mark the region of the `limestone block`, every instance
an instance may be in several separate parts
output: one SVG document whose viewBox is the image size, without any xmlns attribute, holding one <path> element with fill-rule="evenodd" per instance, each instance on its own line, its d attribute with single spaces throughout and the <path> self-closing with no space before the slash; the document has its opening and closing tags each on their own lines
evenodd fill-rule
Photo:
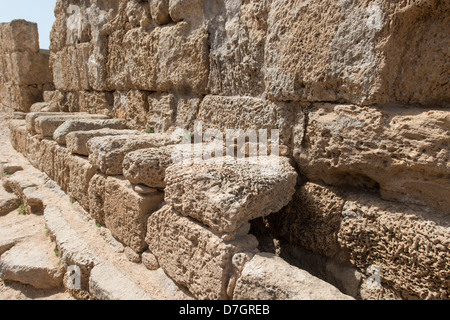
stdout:
<svg viewBox="0 0 450 320">
<path fill-rule="evenodd" d="M 0 87 L 0 95 L 2 98 L 2 104 L 8 107 L 18 111 L 29 112 L 30 108 L 33 104 L 37 102 L 42 101 L 42 93 L 43 85 L 17 85 L 12 82 L 5 82 Z"/>
<path fill-rule="evenodd" d="M 31 112 L 33 113 L 28 113 L 26 116 L 26 127 L 28 132 L 32 135 L 36 134 L 36 129 L 35 127 L 37 118 L 41 116 L 50 116 L 55 115 L 53 116 L 69 115 L 73 115 L 73 113 L 68 113 L 52 112 L 46 113 L 48 112 Z"/>
<path fill-rule="evenodd" d="M 336 288 L 330 284 L 316 277 L 301 269 L 292 266 L 282 259 L 270 253 L 261 253 L 255 255 L 244 267 L 241 276 L 238 280 L 234 292 L 233 299 L 240 300 L 352 300 L 352 298 L 342 293 Z"/>
<path fill-rule="evenodd" d="M 94 137 L 115 136 L 137 135 L 142 134 L 138 131 L 134 130 L 126 130 L 104 129 L 98 129 L 100 130 L 84 131 L 77 131 L 67 134 L 66 139 L 66 146 L 72 153 L 82 155 L 88 156 L 89 152 L 87 146 L 87 142 Z"/>
<path fill-rule="evenodd" d="M 171 19 L 169 15 L 169 0 L 150 0 L 149 2 L 150 6 L 152 19 L 155 20 L 156 23 L 160 25 L 170 23 Z"/>
<path fill-rule="evenodd" d="M 232 241 L 226 241 L 201 224 L 188 217 L 183 216 L 167 205 L 158 211 L 153 213 L 148 220 L 148 228 L 146 240 L 152 253 L 156 256 L 161 267 L 175 282 L 186 287 L 199 299 L 209 299 L 213 300 L 229 298 L 228 289 L 230 280 L 237 271 L 233 264 L 233 256 L 238 253 L 250 257 L 255 251 L 258 241 L 251 235 L 243 235 Z"/>
<path fill-rule="evenodd" d="M 289 145 L 294 118 L 294 105 L 289 103 L 272 102 L 258 98 L 244 97 L 229 97 L 208 95 L 202 101 L 197 118 L 198 121 L 202 121 L 209 128 L 215 128 L 225 132 L 226 129 L 257 130 L 267 130 L 267 137 L 270 138 L 270 129 L 278 129 L 280 137 L 279 144 L 285 144 Z"/>
<path fill-rule="evenodd" d="M 27 148 L 26 145 L 27 139 L 27 135 L 26 122 L 23 120 L 10 120 L 9 126 L 10 134 L 10 141 L 13 148 L 19 152 L 23 154 L 25 154 Z"/>
<path fill-rule="evenodd" d="M 206 94 L 208 90 L 209 61 L 208 56 L 208 35 L 204 27 L 192 30 L 187 22 L 181 22 L 173 25 L 155 28 L 149 33 L 137 27 L 125 33 L 123 30 L 114 31 L 109 38 L 107 68 L 107 78 L 108 86 L 121 90 L 137 90 L 163 91 L 192 92 L 199 95 Z"/>
<path fill-rule="evenodd" d="M 172 163 L 172 154 L 173 146 L 168 146 L 164 147 L 142 149 L 131 152 L 126 155 L 123 162 L 123 173 L 126 179 L 127 179 L 134 184 L 143 184 L 150 187 L 157 188 L 164 188 L 166 185 L 165 180 L 165 171 Z"/>
<path fill-rule="evenodd" d="M 313 252 L 318 253 L 326 257 L 333 257 L 340 252 L 341 248 L 338 239 L 338 235 L 342 218 L 342 208 L 346 200 L 338 193 L 336 188 L 332 188 L 308 182 L 296 190 L 291 202 L 279 212 L 272 214 L 266 218 L 270 226 L 270 229 L 279 237 L 281 237 L 291 244 L 299 245 Z"/>
<path fill-rule="evenodd" d="M 67 157 L 69 170 L 70 174 L 70 178 L 67 191 L 68 195 L 73 199 L 77 200 L 80 204 L 85 210 L 89 210 L 89 197 L 88 193 L 89 183 L 96 171 L 95 167 L 90 164 L 89 160 L 85 157 L 80 156 L 76 155 L 71 155 Z"/>
<path fill-rule="evenodd" d="M 265 72 L 264 68 L 266 36 L 268 32 L 267 20 L 271 4 L 266 1 L 252 0 L 238 3 L 225 1 L 204 1 L 204 14 L 210 33 L 210 71 L 209 84 L 211 93 L 216 95 L 261 97 L 265 91 Z M 187 4 L 199 1 L 177 1 L 171 1 L 172 6 L 176 3 L 177 13 L 180 18 L 191 13 L 187 13 L 181 9 Z M 192 18 L 202 21 L 203 15 L 201 11 Z M 171 15 L 176 10 L 172 7 Z"/>
<path fill-rule="evenodd" d="M 5 280 L 17 281 L 41 289 L 48 289 L 62 286 L 63 271 L 61 267 L 58 263 L 58 259 L 53 252 L 53 244 L 44 237 L 40 235 L 17 244 L 1 256 L 0 263 L 0 277 Z"/>
<path fill-rule="evenodd" d="M 89 151 L 89 159 L 91 163 L 97 166 L 101 172 L 110 175 L 121 175 L 123 171 L 122 168 L 123 159 L 127 153 L 133 151 L 145 148 L 155 147 L 159 147 L 175 143 L 169 135 L 163 134 L 144 134 L 135 136 L 131 135 L 125 136 L 114 136 L 96 137 L 89 140 L 87 144 Z"/>
<path fill-rule="evenodd" d="M 107 176 L 100 173 L 96 173 L 91 179 L 89 183 L 88 192 L 87 192 L 89 200 L 89 213 L 92 218 L 97 222 L 105 226 L 104 201 L 105 203 L 105 187 Z"/>
<path fill-rule="evenodd" d="M 20 199 L 13 193 L 6 192 L 3 188 L 0 188 L 0 216 L 1 216 L 10 212 L 18 208 L 20 204 Z"/>
<path fill-rule="evenodd" d="M 370 195 L 356 194 L 350 196 L 343 207 L 342 214 L 343 218 L 338 235 L 338 240 L 342 248 L 350 253 L 350 261 L 368 277 L 378 270 L 381 283 L 391 287 L 405 299 L 449 299 L 448 285 L 450 257 L 449 248 L 450 231 L 448 220 L 438 220 L 424 212 L 422 208 L 384 201 Z"/>
<path fill-rule="evenodd" d="M 87 119 L 101 119 L 105 120 L 109 118 L 105 115 L 85 114 L 80 113 L 75 115 L 61 115 L 57 116 L 53 115 L 51 116 L 40 116 L 36 119 L 35 124 L 36 134 L 42 138 L 47 137 L 53 137 L 54 133 L 58 127 L 68 120 Z"/>
<path fill-rule="evenodd" d="M 422 2 L 397 3 L 383 2 L 375 3 L 363 1 L 348 2 L 306 2 L 302 0 L 277 0 L 272 2 L 267 21 L 267 38 L 265 46 L 265 72 L 268 97 L 278 100 L 336 101 L 341 100 L 356 104 L 383 104 L 389 102 L 424 105 L 448 106 L 449 100 L 444 88 L 445 79 L 446 57 L 443 49 L 450 41 L 446 35 L 449 30 L 448 17 L 444 18 L 443 13 L 450 9 L 449 4 L 438 1 Z"/>
<path fill-rule="evenodd" d="M 111 111 L 113 107 L 113 95 L 109 92 L 85 91 L 81 91 L 79 94 L 79 103 L 81 112 L 85 112 L 97 114 L 102 114 L 110 116 Z"/>
<path fill-rule="evenodd" d="M 223 163 L 205 162 L 198 164 L 193 164 L 188 162 L 175 164 L 166 169 L 166 178 L 165 201 L 181 214 L 194 218 L 209 226 L 213 230 L 219 233 L 230 232 L 237 229 L 245 224 L 250 220 L 276 212 L 289 203 L 295 191 L 297 176 L 295 169 L 289 164 L 288 159 L 279 157 L 260 157 L 259 162 L 253 163 L 249 161 L 236 161 L 232 159 L 224 159 Z M 267 170 L 272 165 L 278 165 L 271 170 Z"/>
<path fill-rule="evenodd" d="M 0 41 L 3 45 L 1 50 L 7 52 L 22 51 L 35 52 L 35 53 L 39 52 L 39 42 L 38 27 L 36 23 L 30 22 L 23 20 L 14 20 L 9 23 L 4 23 L 0 24 Z"/>
<path fill-rule="evenodd" d="M 82 131 L 84 132 L 93 130 L 106 129 L 115 129 L 119 130 L 122 129 L 126 129 L 126 125 L 124 120 L 118 119 L 99 120 L 91 119 L 85 119 L 81 120 L 69 120 L 65 122 L 54 131 L 53 137 L 56 142 L 60 144 L 66 144 L 66 137 L 69 133 L 77 131 Z"/>
<path fill-rule="evenodd" d="M 143 252 L 147 246 L 145 239 L 147 228 L 147 219 L 154 211 L 158 210 L 163 201 L 164 197 L 163 193 L 157 192 L 147 195 L 140 194 L 134 191 L 129 181 L 122 178 L 108 177 L 105 184 L 104 207 L 104 222 L 106 227 L 111 230 L 112 235 L 124 244 L 132 249 L 136 252 Z"/>
<path fill-rule="evenodd" d="M 294 156 L 301 172 L 312 181 L 322 181 L 330 185 L 348 185 L 362 188 L 379 189 L 383 198 L 425 204 L 435 211 L 448 212 L 450 198 L 449 175 L 450 111 L 445 109 L 425 111 L 419 108 L 374 108 L 349 105 L 317 104 L 308 112 L 308 124 L 305 135 L 294 136 Z"/>
</svg>

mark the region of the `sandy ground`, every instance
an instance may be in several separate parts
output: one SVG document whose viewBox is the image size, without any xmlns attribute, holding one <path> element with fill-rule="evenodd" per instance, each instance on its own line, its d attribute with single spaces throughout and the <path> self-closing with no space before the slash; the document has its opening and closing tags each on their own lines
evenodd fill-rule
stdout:
<svg viewBox="0 0 450 320">
<path fill-rule="evenodd" d="M 60 289 L 46 290 L 37 289 L 31 286 L 16 282 L 4 281 L 0 279 L 0 300 L 72 300 L 73 298 L 70 294 L 64 291 L 64 287 Z M 24 165 L 29 165 L 28 161 L 19 153 L 13 149 L 9 141 L 9 136 L 8 123 L 10 115 L 3 110 L 0 110 L 0 162 L 7 162 L 18 163 Z M 20 232 L 25 234 L 32 229 L 43 230 L 40 232 L 45 232 L 44 225 L 44 218 L 41 216 L 26 216 L 20 215 L 17 209 L 5 215 L 0 216 L 0 228 L 10 225 L 16 225 L 20 228 Z M 6 230 L 2 230 L 3 233 L 8 233 L 7 227 Z M 12 234 L 18 231 L 10 229 Z M 4 234 L 1 236 L 9 236 Z"/>
</svg>

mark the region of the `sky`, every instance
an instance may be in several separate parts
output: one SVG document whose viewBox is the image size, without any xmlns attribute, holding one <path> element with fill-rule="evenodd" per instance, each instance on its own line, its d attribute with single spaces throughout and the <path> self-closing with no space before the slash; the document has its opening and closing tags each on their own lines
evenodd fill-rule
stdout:
<svg viewBox="0 0 450 320">
<path fill-rule="evenodd" d="M 15 19 L 25 19 L 25 20 L 38 23 L 38 27 L 40 40 L 40 49 L 48 49 L 50 44 L 50 33 L 54 20 L 55 22 L 54 13 L 54 8 L 56 4 L 56 0 L 0 0 L 0 22 L 9 22 Z"/>
</svg>

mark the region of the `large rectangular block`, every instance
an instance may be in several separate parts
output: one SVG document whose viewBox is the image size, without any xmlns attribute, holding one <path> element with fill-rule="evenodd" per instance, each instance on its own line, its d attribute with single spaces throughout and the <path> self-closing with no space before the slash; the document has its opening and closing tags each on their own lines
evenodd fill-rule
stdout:
<svg viewBox="0 0 450 320">
<path fill-rule="evenodd" d="M 121 90 L 128 90 L 132 89 L 158 91 L 175 91 L 182 92 L 191 91 L 199 95 L 206 94 L 208 90 L 209 62 L 208 51 L 208 34 L 206 29 L 202 28 L 192 29 L 188 23 L 184 22 L 162 27 L 157 27 L 148 32 L 143 28 L 134 28 L 127 32 L 120 30 L 113 32 L 109 38 L 107 66 L 108 86 Z"/>
<path fill-rule="evenodd" d="M 383 198 L 423 204 L 436 211 L 447 213 L 450 206 L 449 165 L 450 151 L 450 109 L 424 111 L 418 108 L 374 108 L 351 105 L 316 104 L 308 111 L 308 125 L 305 133 L 294 136 L 294 156 L 301 172 L 312 181 L 322 181 L 330 185 L 341 185 L 367 188 L 380 191 Z"/>
<path fill-rule="evenodd" d="M 35 52 L 39 52 L 39 42 L 38 27 L 36 23 L 23 20 L 14 20 L 9 23 L 0 23 L 0 41 L 2 44 L 1 51 L 6 52 L 22 51 Z"/>
<path fill-rule="evenodd" d="M 99 130 L 85 131 L 77 131 L 67 134 L 66 139 L 66 146 L 72 153 L 82 155 L 89 156 L 89 151 L 87 147 L 87 142 L 91 139 L 97 137 L 112 136 L 116 136 L 137 135 L 142 134 L 138 131 L 134 130 L 126 130 L 104 129 Z"/>
<path fill-rule="evenodd" d="M 238 275 L 241 260 L 244 262 L 254 254 L 258 241 L 251 235 L 244 235 L 237 237 L 232 241 L 226 241 L 206 227 L 190 218 L 183 216 L 167 205 L 153 213 L 148 220 L 148 228 L 146 240 L 152 253 L 156 256 L 161 267 L 175 282 L 186 287 L 199 299 L 208 299 L 213 300 L 230 298 L 233 285 L 233 279 Z"/>
<path fill-rule="evenodd" d="M 77 200 L 84 209 L 88 211 L 89 209 L 89 197 L 88 190 L 90 181 L 95 174 L 96 170 L 90 163 L 86 157 L 75 155 L 67 156 L 70 178 L 67 191 L 68 195 L 73 199 Z"/>
<path fill-rule="evenodd" d="M 104 207 L 104 222 L 107 228 L 110 229 L 113 236 L 127 246 L 139 253 L 144 251 L 147 246 L 145 239 L 147 228 L 147 219 L 154 211 L 158 210 L 162 203 L 164 198 L 164 194 L 156 190 L 152 193 L 144 195 L 134 191 L 130 182 L 122 177 L 107 177 L 105 184 Z"/>
<path fill-rule="evenodd" d="M 390 102 L 409 104 L 448 106 L 449 100 L 448 95 L 445 91 L 447 59 L 444 48 L 449 45 L 449 23 L 442 15 L 450 9 L 449 3 L 440 1 L 416 2 L 379 2 L 355 1 L 351 3 L 335 1 L 331 2 L 308 2 L 301 0 L 276 0 L 271 3 L 267 21 L 267 34 L 265 48 L 265 76 L 268 96 L 275 100 L 316 101 L 343 101 L 356 104 L 384 104 Z"/>
<path fill-rule="evenodd" d="M 87 144 L 89 151 L 89 159 L 91 163 L 97 166 L 101 172 L 110 175 L 121 175 L 123 171 L 122 163 L 125 156 L 129 152 L 141 149 L 153 147 L 159 147 L 175 143 L 168 134 L 144 134 L 135 136 L 131 135 L 125 136 L 114 136 L 96 137 L 89 140 Z"/>
<path fill-rule="evenodd" d="M 10 120 L 9 126 L 10 134 L 10 141 L 13 148 L 21 153 L 25 155 L 27 149 L 26 145 L 27 141 L 27 137 L 26 122 L 23 120 Z"/>
</svg>

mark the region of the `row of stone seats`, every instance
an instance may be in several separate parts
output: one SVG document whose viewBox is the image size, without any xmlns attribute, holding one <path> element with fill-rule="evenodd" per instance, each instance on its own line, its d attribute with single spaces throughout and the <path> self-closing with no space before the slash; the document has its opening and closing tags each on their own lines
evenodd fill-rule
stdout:
<svg viewBox="0 0 450 320">
<path fill-rule="evenodd" d="M 157 258 L 161 267 L 175 282 L 188 288 L 193 295 L 200 299 L 309 298 L 347 298 L 332 286 L 299 269 L 292 267 L 281 259 L 257 252 L 258 240 L 249 234 L 250 220 L 276 212 L 289 203 L 295 191 L 297 175 L 288 158 L 267 156 L 254 161 L 238 161 L 227 156 L 219 163 L 213 161 L 172 163 L 171 157 L 174 146 L 181 141 L 166 134 L 148 134 L 126 129 L 124 121 L 91 114 L 31 113 L 26 116 L 25 134 L 23 122 L 11 121 L 11 142 L 16 149 L 25 153 L 32 164 L 58 183 L 68 194 L 87 210 L 94 219 L 108 228 L 115 238 L 136 252 L 141 253 L 148 248 Z M 290 276 L 291 281 L 277 281 L 283 286 L 273 289 L 277 282 L 272 277 Z M 285 270 L 286 274 L 270 275 L 276 269 Z M 277 164 L 277 170 L 269 170 L 273 164 Z M 25 135 L 26 141 L 25 145 L 20 141 Z M 306 283 L 310 288 L 305 291 Z"/>
</svg>

